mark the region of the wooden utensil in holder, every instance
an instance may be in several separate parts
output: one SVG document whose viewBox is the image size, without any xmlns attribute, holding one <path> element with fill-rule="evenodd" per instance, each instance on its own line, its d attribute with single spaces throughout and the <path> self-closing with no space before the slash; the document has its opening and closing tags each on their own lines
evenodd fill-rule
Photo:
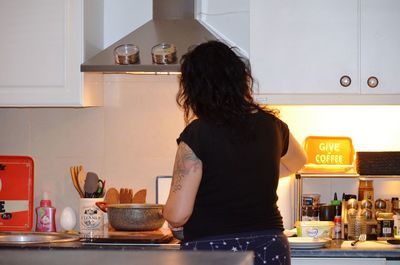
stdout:
<svg viewBox="0 0 400 265">
<path fill-rule="evenodd" d="M 147 191 L 146 189 L 142 189 L 138 191 L 134 194 L 134 195 L 132 199 L 132 203 L 146 203 L 146 197 Z"/>
<path fill-rule="evenodd" d="M 130 203 L 132 203 L 133 194 L 133 190 L 131 189 L 125 188 L 121 188 L 119 194 L 119 199 L 121 204 Z"/>
</svg>

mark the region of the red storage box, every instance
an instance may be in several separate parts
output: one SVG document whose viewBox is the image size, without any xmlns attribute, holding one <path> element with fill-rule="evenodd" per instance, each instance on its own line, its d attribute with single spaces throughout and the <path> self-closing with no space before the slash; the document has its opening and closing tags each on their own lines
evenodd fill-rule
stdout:
<svg viewBox="0 0 400 265">
<path fill-rule="evenodd" d="M 33 220 L 34 170 L 34 164 L 31 157 L 23 156 L 0 156 L 0 231 L 32 231 Z"/>
</svg>

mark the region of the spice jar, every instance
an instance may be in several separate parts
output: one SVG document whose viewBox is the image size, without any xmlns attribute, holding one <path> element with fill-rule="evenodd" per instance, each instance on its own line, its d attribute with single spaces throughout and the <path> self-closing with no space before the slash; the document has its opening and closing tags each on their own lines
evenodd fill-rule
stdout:
<svg viewBox="0 0 400 265">
<path fill-rule="evenodd" d="M 378 215 L 377 221 L 378 221 L 377 225 L 378 233 L 378 240 L 386 240 L 394 237 L 394 224 L 393 213 L 389 212 L 380 212 Z"/>
<path fill-rule="evenodd" d="M 332 235 L 333 240 L 334 239 L 341 239 L 343 238 L 342 229 L 342 219 L 341 215 L 342 209 L 341 201 L 335 199 L 330 202 L 332 203 L 331 204 L 335 206 L 335 212 L 334 221 L 334 227 Z M 336 192 L 335 194 L 335 198 L 336 198 Z"/>
<path fill-rule="evenodd" d="M 382 212 L 387 212 L 386 210 L 387 206 L 386 201 L 382 199 L 377 199 L 375 202 L 375 207 L 376 213 L 375 211 L 376 218 L 378 218 L 378 214 Z"/>
<path fill-rule="evenodd" d="M 304 221 L 318 221 L 319 212 L 319 208 L 320 194 L 303 194 L 302 199 L 302 216 L 301 220 Z"/>
<path fill-rule="evenodd" d="M 358 200 L 360 201 L 365 200 L 369 200 L 373 201 L 374 199 L 374 195 L 373 180 L 361 180 L 360 178 L 359 182 L 358 193 Z"/>
<path fill-rule="evenodd" d="M 397 237 L 395 236 L 400 236 L 400 209 L 399 211 L 395 211 L 393 216 L 394 222 L 394 236 Z"/>
<path fill-rule="evenodd" d="M 393 213 L 394 214 L 400 210 L 400 202 L 398 197 L 392 197 L 391 202 L 391 210 Z"/>
<path fill-rule="evenodd" d="M 117 46 L 114 50 L 115 63 L 123 65 L 133 64 L 137 63 L 139 60 L 139 49 L 136 45 L 132 44 L 125 44 Z"/>
</svg>

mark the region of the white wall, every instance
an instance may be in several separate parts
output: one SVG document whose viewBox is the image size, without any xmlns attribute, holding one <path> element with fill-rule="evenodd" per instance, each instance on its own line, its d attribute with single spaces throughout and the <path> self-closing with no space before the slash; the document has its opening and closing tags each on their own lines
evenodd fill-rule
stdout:
<svg viewBox="0 0 400 265">
<path fill-rule="evenodd" d="M 107 188 L 114 187 L 118 189 L 122 187 L 132 188 L 136 191 L 143 188 L 148 188 L 147 200 L 151 203 L 155 201 L 155 181 L 157 175 L 171 175 L 176 148 L 176 139 L 184 126 L 182 115 L 175 103 L 175 96 L 177 85 L 177 76 L 133 76 L 105 75 L 105 107 L 87 108 L 0 108 L 0 155 L 27 155 L 33 157 L 35 165 L 34 195 L 36 207 L 39 203 L 43 191 L 50 191 L 50 196 L 57 211 L 57 219 L 63 207 L 72 206 L 77 213 L 79 197 L 73 186 L 70 176 L 69 167 L 75 165 L 83 165 L 86 171 L 95 171 L 101 179 L 105 179 Z"/>
<path fill-rule="evenodd" d="M 155 176 L 171 174 L 176 148 L 175 140 L 184 126 L 182 115 L 175 102 L 175 96 L 178 85 L 176 76 L 153 76 L 105 75 L 105 107 L 79 109 L 71 108 L 0 108 L 0 155 L 31 155 L 35 162 L 35 205 L 38 205 L 43 190 L 50 190 L 53 201 L 58 210 L 57 216 L 66 205 L 77 209 L 78 195 L 74 189 L 69 174 L 69 166 L 82 164 L 86 169 L 95 171 L 101 178 L 106 179 L 106 187 L 129 187 L 135 189 L 148 188 L 148 202 L 155 202 Z M 279 106 L 282 119 L 288 123 L 292 132 L 302 142 L 307 135 L 341 135 L 350 136 L 353 140 L 356 150 L 400 150 L 400 125 L 398 121 L 400 106 Z M 282 212 L 285 217 L 285 224 L 290 224 L 293 211 L 290 204 L 293 200 L 292 187 L 293 183 L 286 179 L 281 182 L 279 193 Z"/>
</svg>

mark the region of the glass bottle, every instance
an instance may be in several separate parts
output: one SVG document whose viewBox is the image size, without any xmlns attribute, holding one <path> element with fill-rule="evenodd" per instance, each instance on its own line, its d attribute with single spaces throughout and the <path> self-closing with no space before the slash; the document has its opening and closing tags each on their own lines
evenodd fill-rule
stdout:
<svg viewBox="0 0 400 265">
<path fill-rule="evenodd" d="M 365 200 L 369 200 L 373 201 L 374 199 L 374 195 L 373 180 L 364 180 L 360 179 L 359 181 L 358 194 L 358 200 L 360 201 Z"/>
<path fill-rule="evenodd" d="M 378 214 L 377 222 L 378 220 L 378 240 L 385 240 L 390 239 L 394 237 L 394 226 L 393 213 L 389 212 L 382 212 Z"/>
<path fill-rule="evenodd" d="M 366 223 L 365 216 L 361 215 L 362 214 L 357 214 L 355 222 L 355 229 L 354 227 L 355 233 L 355 239 L 358 239 L 361 234 L 367 234 L 367 227 Z"/>
<path fill-rule="evenodd" d="M 335 195 L 335 199 L 331 201 L 331 204 L 335 206 L 334 228 L 333 231 L 332 238 L 335 239 L 342 239 L 342 221 L 341 212 L 342 210 L 341 203 L 338 199 L 337 201 L 336 192 Z"/>
<path fill-rule="evenodd" d="M 355 240 L 359 238 L 356 238 L 355 228 L 356 224 L 357 210 L 353 208 L 349 209 L 348 208 L 347 217 L 348 224 L 347 233 L 347 239 L 350 240 Z"/>
</svg>

